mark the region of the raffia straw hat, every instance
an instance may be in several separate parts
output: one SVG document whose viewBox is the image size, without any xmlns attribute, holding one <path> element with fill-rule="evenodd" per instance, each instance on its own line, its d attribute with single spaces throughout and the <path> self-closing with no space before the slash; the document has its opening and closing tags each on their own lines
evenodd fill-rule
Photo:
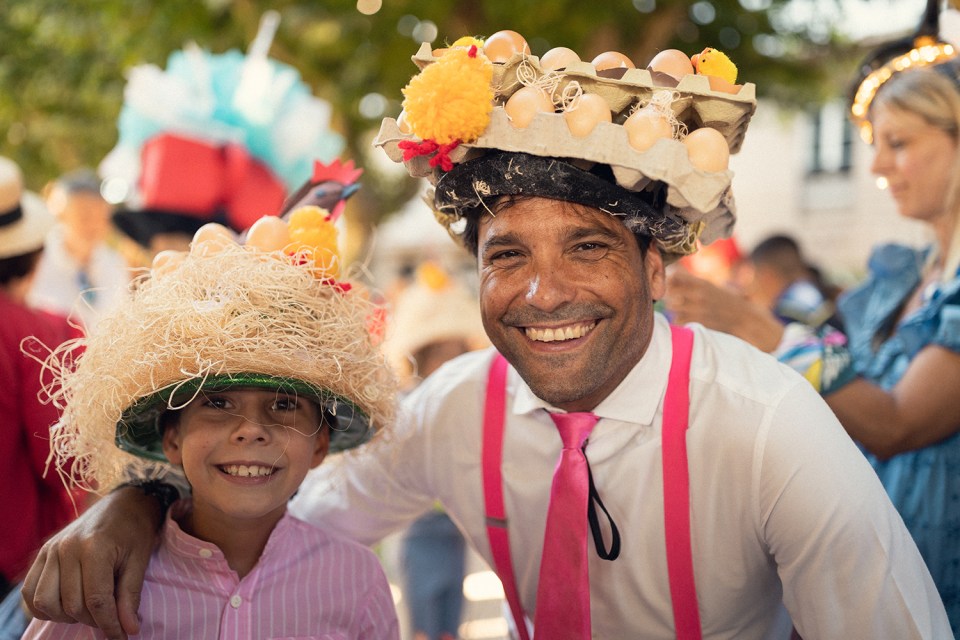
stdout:
<svg viewBox="0 0 960 640">
<path fill-rule="evenodd" d="M 56 222 L 40 198 L 35 194 L 25 190 L 22 173 L 18 165 L 8 158 L 0 157 L 0 259 L 15 257 L 35 251 L 43 247 L 45 237 Z"/>
<path fill-rule="evenodd" d="M 82 485 L 103 491 L 116 484 L 131 467 L 148 475 L 163 467 L 161 415 L 185 405 L 201 390 L 240 387 L 283 389 L 317 400 L 332 425 L 330 452 L 354 448 L 391 424 L 396 383 L 371 331 L 380 312 L 363 289 L 340 279 L 337 258 L 329 247 L 336 245 L 333 223 L 315 206 L 305 218 L 296 211 L 288 223 L 274 216 L 251 228 L 245 245 L 237 245 L 223 226 L 196 237 L 189 253 L 158 254 L 151 273 L 140 281 L 132 296 L 102 320 L 88 338 L 59 348 L 46 360 L 58 380 L 47 390 L 64 413 L 53 433 L 53 446 L 61 462 L 75 459 L 68 475 Z"/>
<path fill-rule="evenodd" d="M 398 119 L 386 118 L 375 141 L 393 161 L 402 162 L 413 177 L 426 177 L 435 189 L 428 197 L 438 219 L 456 239 L 470 241 L 470 225 L 501 196 L 530 195 L 570 201 L 607 211 L 621 218 L 634 233 L 653 238 L 668 262 L 696 251 L 698 246 L 731 234 L 736 215 L 727 156 L 738 151 L 756 104 L 754 84 L 736 84 L 736 66 L 721 52 L 708 48 L 693 57 L 675 50 L 663 51 L 642 70 L 620 53 L 612 67 L 600 57 L 586 63 L 568 49 L 532 56 L 521 35 L 504 31 L 485 40 L 462 38 L 446 49 L 434 51 L 424 44 L 412 60 L 422 69 L 404 89 L 404 110 Z"/>
</svg>

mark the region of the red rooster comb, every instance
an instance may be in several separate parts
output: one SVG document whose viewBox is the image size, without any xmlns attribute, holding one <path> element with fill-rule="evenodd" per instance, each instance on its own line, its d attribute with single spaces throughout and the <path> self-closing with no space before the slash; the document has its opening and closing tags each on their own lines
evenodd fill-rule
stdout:
<svg viewBox="0 0 960 640">
<path fill-rule="evenodd" d="M 351 159 L 344 163 L 338 158 L 327 164 L 316 160 L 312 177 L 292 195 L 285 202 L 279 215 L 283 216 L 302 206 L 317 206 L 327 210 L 329 214 L 328 219 L 335 222 L 342 213 L 348 198 L 360 188 L 357 182 L 364 170 L 356 167 Z"/>
<path fill-rule="evenodd" d="M 363 168 L 355 168 L 354 161 L 348 160 L 343 164 L 339 158 L 335 158 L 331 163 L 327 164 L 320 161 L 315 161 L 311 183 L 318 183 L 324 181 L 335 181 L 345 185 L 355 183 L 363 173 Z"/>
</svg>

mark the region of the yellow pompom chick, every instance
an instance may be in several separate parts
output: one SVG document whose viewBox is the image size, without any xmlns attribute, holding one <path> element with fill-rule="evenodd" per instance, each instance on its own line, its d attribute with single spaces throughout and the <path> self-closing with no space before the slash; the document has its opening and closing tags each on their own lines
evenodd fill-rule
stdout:
<svg viewBox="0 0 960 640">
<path fill-rule="evenodd" d="M 736 83 L 738 71 L 736 66 L 725 53 L 707 46 L 702 52 L 691 57 L 691 61 L 698 75 L 708 75 L 720 78 L 732 84 Z"/>
<path fill-rule="evenodd" d="M 339 276 L 339 266 L 340 260 L 337 239 L 338 232 L 333 222 L 329 220 L 329 211 L 316 206 L 305 206 L 297 209 L 291 213 L 289 220 L 290 243 L 283 250 L 290 255 L 299 255 L 313 261 L 321 276 L 326 278 L 335 279 Z"/>
<path fill-rule="evenodd" d="M 445 54 L 414 77 L 403 90 L 405 121 L 413 133 L 422 140 L 430 140 L 442 146 L 456 142 L 472 142 L 482 135 L 489 123 L 494 95 L 491 85 L 493 77 L 493 65 L 474 44 L 467 48 L 456 46 L 450 48 Z"/>
<path fill-rule="evenodd" d="M 423 263 L 418 267 L 416 275 L 419 283 L 423 286 L 433 291 L 440 291 L 447 287 L 450 281 L 449 277 L 444 269 L 434 262 L 428 261 Z"/>
<path fill-rule="evenodd" d="M 469 49 L 470 46 L 476 46 L 478 49 L 482 49 L 484 44 L 484 39 L 472 36 L 464 36 L 457 39 L 450 47 L 461 47 Z"/>
</svg>

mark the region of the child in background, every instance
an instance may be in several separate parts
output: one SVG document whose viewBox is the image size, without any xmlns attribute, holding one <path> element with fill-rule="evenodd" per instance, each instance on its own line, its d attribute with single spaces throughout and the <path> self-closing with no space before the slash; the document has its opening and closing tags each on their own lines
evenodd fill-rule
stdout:
<svg viewBox="0 0 960 640">
<path fill-rule="evenodd" d="M 223 226 L 200 229 L 189 254 L 163 254 L 155 260 L 151 276 L 141 283 L 133 297 L 103 319 L 85 341 L 86 350 L 72 368 L 69 351 L 57 351 L 48 362 L 61 379 L 62 391 L 50 390 L 65 412 L 53 442 L 60 457 L 75 456 L 70 477 L 99 491 L 108 491 L 125 477 L 156 478 L 179 466 L 191 487 L 192 497 L 177 501 L 168 512 L 158 548 L 151 557 L 139 612 L 141 638 L 400 638 L 390 589 L 376 557 L 369 549 L 302 522 L 287 513 L 287 503 L 307 473 L 329 453 L 354 448 L 391 421 L 395 385 L 368 329 L 376 311 L 364 293 L 339 279 L 335 231 L 324 211 L 314 207 L 287 223 L 275 217 L 250 230 L 246 246 L 237 246 Z M 34 620 L 24 638 L 104 637 L 98 629 Z M 325 246 L 297 240 L 322 238 Z M 317 233 L 301 233 L 305 224 Z"/>
</svg>

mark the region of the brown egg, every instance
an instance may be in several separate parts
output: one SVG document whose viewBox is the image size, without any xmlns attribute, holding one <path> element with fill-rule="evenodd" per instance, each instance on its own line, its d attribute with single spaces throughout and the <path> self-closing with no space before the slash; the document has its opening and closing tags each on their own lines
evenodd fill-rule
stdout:
<svg viewBox="0 0 960 640">
<path fill-rule="evenodd" d="M 183 262 L 186 257 L 186 252 L 175 250 L 162 250 L 155 255 L 152 261 L 151 270 L 154 277 L 159 276 L 174 270 Z"/>
<path fill-rule="evenodd" d="M 694 69 L 690 58 L 684 53 L 676 49 L 667 49 L 660 52 L 652 59 L 648 65 L 648 70 L 664 73 L 678 80 L 687 75 L 694 73 Z"/>
<path fill-rule="evenodd" d="M 627 134 L 630 145 L 639 152 L 645 152 L 655 144 L 660 138 L 673 138 L 673 128 L 667 116 L 657 109 L 650 106 L 645 106 L 632 113 L 624 123 L 623 128 Z"/>
<path fill-rule="evenodd" d="M 565 68 L 572 64 L 581 61 L 579 55 L 571 49 L 564 47 L 556 47 L 546 52 L 540 59 L 540 66 L 545 71 L 553 71 Z"/>
<path fill-rule="evenodd" d="M 576 137 L 585 137 L 590 134 L 599 122 L 611 122 L 613 118 L 608 104 L 604 98 L 598 94 L 582 94 L 579 99 L 575 108 L 564 112 L 564 118 L 572 135 Z"/>
<path fill-rule="evenodd" d="M 276 216 L 263 216 L 250 227 L 247 233 L 245 245 L 259 250 L 268 252 L 281 250 L 290 243 L 290 234 L 287 222 Z"/>
<path fill-rule="evenodd" d="M 528 44 L 523 36 L 514 31 L 508 30 L 503 30 L 495 33 L 488 37 L 484 42 L 484 53 L 490 61 L 497 63 L 504 63 L 516 53 L 530 54 L 530 50 Z"/>
<path fill-rule="evenodd" d="M 511 125 L 517 128 L 526 128 L 538 112 L 554 113 L 553 103 L 547 93 L 537 87 L 525 86 L 516 91 L 508 100 L 504 106 L 505 111 L 509 117 Z"/>
<path fill-rule="evenodd" d="M 619 68 L 632 69 L 636 66 L 628 56 L 616 51 L 607 51 L 596 56 L 591 62 L 597 71 Z"/>
<path fill-rule="evenodd" d="M 398 129 L 402 133 L 406 134 L 410 134 L 411 130 L 409 125 L 406 121 L 406 115 L 405 110 L 402 110 L 398 117 L 396 121 Z"/>
<path fill-rule="evenodd" d="M 689 133 L 683 142 L 687 149 L 688 156 L 692 165 L 701 170 L 708 172 L 715 172 L 724 171 L 728 168 L 730 151 L 727 142 L 723 135 L 715 129 L 707 127 L 703 127 Z"/>
<path fill-rule="evenodd" d="M 218 253 L 230 245 L 236 243 L 234 233 L 229 229 L 223 225 L 216 223 L 207 223 L 200 227 L 196 232 L 191 243 L 191 254 L 204 256 L 211 255 Z"/>
</svg>

